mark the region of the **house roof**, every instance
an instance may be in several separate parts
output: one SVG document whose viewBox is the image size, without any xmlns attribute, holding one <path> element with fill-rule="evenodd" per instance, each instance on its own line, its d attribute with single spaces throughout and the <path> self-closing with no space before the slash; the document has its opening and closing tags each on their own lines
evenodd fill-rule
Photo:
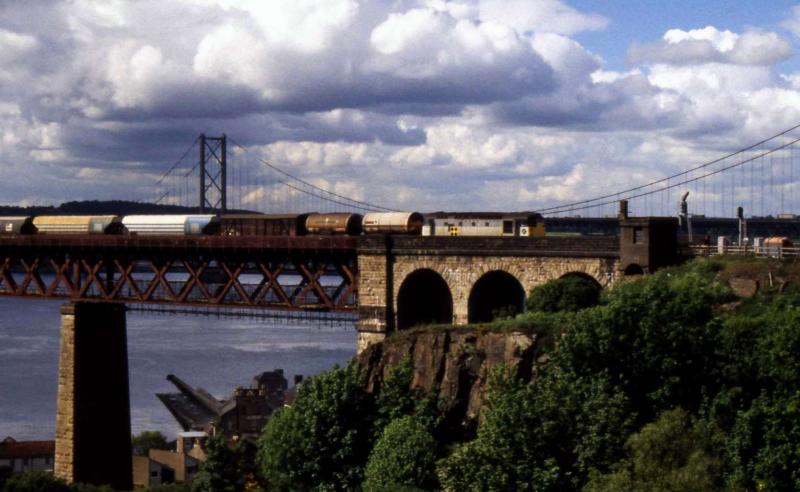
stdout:
<svg viewBox="0 0 800 492">
<path fill-rule="evenodd" d="M 8 459 L 29 458 L 49 456 L 53 456 L 55 452 L 55 441 L 16 441 L 11 438 L 7 438 L 0 443 L 0 459 Z"/>
</svg>

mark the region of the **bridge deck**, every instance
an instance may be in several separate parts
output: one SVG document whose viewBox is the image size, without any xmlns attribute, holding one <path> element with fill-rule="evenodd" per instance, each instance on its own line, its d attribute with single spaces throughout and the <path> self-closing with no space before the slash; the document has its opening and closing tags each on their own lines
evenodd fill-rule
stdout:
<svg viewBox="0 0 800 492">
<path fill-rule="evenodd" d="M 0 236 L 0 252 L 20 248 L 32 248 L 61 249 L 65 252 L 77 249 L 140 249 L 144 250 L 161 249 L 198 249 L 219 250 L 256 249 L 270 251 L 292 250 L 301 251 L 320 251 L 324 250 L 355 251 L 358 238 L 346 236 L 235 236 L 226 237 L 220 236 L 182 236 L 178 237 L 162 236 L 94 235 L 16 235 L 14 236 Z"/>
<path fill-rule="evenodd" d="M 356 312 L 359 284 L 357 260 L 359 254 L 381 254 L 475 256 L 539 256 L 619 258 L 619 239 L 613 236 L 523 238 L 511 237 L 333 236 L 247 236 L 233 237 L 203 236 L 187 237 L 107 235 L 22 235 L 0 237 L 0 295 L 118 302 L 322 311 Z"/>
<path fill-rule="evenodd" d="M 356 310 L 358 285 L 356 261 L 357 238 L 340 236 L 268 237 L 216 237 L 212 236 L 172 237 L 85 235 L 34 235 L 0 237 L 0 295 L 158 304 L 175 304 L 276 309 L 352 312 Z"/>
</svg>

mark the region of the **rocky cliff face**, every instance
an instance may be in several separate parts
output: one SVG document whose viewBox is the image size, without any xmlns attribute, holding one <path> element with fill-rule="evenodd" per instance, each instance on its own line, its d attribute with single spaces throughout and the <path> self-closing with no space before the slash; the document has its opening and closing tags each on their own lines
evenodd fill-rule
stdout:
<svg viewBox="0 0 800 492">
<path fill-rule="evenodd" d="M 488 333 L 463 329 L 432 329 L 404 333 L 372 345 L 358 355 L 357 360 L 367 371 L 368 391 L 377 390 L 393 368 L 408 356 L 413 367 L 412 387 L 430 391 L 437 391 L 445 409 L 447 420 L 471 427 L 479 420 L 481 408 L 488 394 L 490 376 L 494 367 L 505 364 L 526 380 L 531 377 L 538 352 L 536 336 L 517 332 L 509 333 Z"/>
</svg>

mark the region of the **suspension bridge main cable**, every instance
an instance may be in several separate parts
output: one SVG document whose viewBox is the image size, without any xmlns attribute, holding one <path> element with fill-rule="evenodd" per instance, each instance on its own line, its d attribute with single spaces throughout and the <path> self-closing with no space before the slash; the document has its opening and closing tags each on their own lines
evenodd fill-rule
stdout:
<svg viewBox="0 0 800 492">
<path fill-rule="evenodd" d="M 374 208 L 370 208 L 363 206 L 356 205 L 336 200 L 330 198 L 322 197 L 312 192 L 298 187 L 293 185 L 286 181 L 280 180 L 278 182 L 290 188 L 302 193 L 325 200 L 332 203 L 369 212 L 375 210 Z"/>
<path fill-rule="evenodd" d="M 345 203 L 311 192 L 307 190 L 303 190 L 284 181 L 279 182 L 293 189 L 330 202 L 367 211 L 372 210 L 380 210 L 394 212 L 398 210 L 350 198 L 336 193 L 313 184 L 293 175 L 274 165 L 261 157 L 255 156 L 261 163 L 292 180 L 296 181 L 319 191 L 350 203 Z M 246 152 L 250 152 L 250 150 L 228 136 L 233 144 Z"/>
<path fill-rule="evenodd" d="M 540 213 L 559 213 L 598 207 L 610 203 L 614 203 L 614 201 L 601 204 L 595 204 L 587 207 L 573 208 L 577 206 L 587 204 L 617 196 L 641 190 L 691 173 L 718 163 L 730 158 L 751 150 L 800 128 L 799 124 L 754 144 L 731 153 L 682 172 L 653 181 L 649 183 L 624 190 L 592 198 L 537 210 Z M 698 180 L 695 179 L 642 194 L 629 197 L 627 198 L 635 198 L 666 190 L 685 183 Z M 700 179 L 718 173 L 711 173 L 697 178 Z M 744 162 L 750 162 L 755 159 L 750 159 Z M 787 147 L 782 145 L 781 149 Z"/>
<path fill-rule="evenodd" d="M 633 195 L 625 196 L 624 199 L 633 199 L 651 195 L 658 193 L 706 178 L 738 167 L 764 157 L 772 155 L 781 150 L 792 147 L 796 143 L 800 142 L 800 138 L 798 138 L 775 148 L 758 155 L 694 178 L 688 179 L 674 183 L 663 188 Z M 590 204 L 567 209 L 560 209 L 552 213 L 559 213 L 585 210 L 616 203 L 616 200 L 606 201 L 606 202 Z M 586 201 L 581 202 L 575 202 L 576 205 L 586 203 Z M 617 196 L 617 193 L 606 197 Z M 635 189 L 641 189 L 645 187 L 638 187 Z M 624 192 L 618 193 L 623 195 Z"/>
<path fill-rule="evenodd" d="M 180 158 L 176 160 L 174 164 L 156 181 L 155 185 L 158 185 L 182 162 L 197 143 L 200 137 L 196 137 L 192 143 L 181 156 Z"/>
<path fill-rule="evenodd" d="M 168 170 L 159 177 L 154 186 L 154 187 L 158 187 L 167 177 L 171 175 L 174 170 L 179 166 L 194 148 L 199 140 L 199 136 L 194 139 L 194 140 L 183 153 L 172 165 Z M 155 200 L 154 204 L 160 204 L 162 200 L 169 196 L 172 191 L 168 189 L 163 193 Z"/>
</svg>

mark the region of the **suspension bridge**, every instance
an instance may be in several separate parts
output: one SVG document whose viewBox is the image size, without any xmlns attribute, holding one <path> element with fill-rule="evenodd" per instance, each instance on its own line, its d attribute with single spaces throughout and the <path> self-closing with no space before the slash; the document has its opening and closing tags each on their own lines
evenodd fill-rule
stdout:
<svg viewBox="0 0 800 492">
<path fill-rule="evenodd" d="M 735 217 L 737 207 L 742 207 L 749 218 L 775 218 L 788 217 L 800 211 L 797 194 L 800 177 L 800 152 L 796 152 L 800 138 L 800 124 L 706 162 L 686 162 L 683 170 L 643 183 L 633 183 L 626 189 L 609 190 L 596 196 L 529 208 L 548 217 L 616 217 L 618 201 L 627 200 L 633 216 L 675 216 L 681 196 L 689 192 L 690 213 L 698 217 Z M 393 211 L 404 207 L 386 201 L 380 196 L 356 199 L 313 182 L 326 180 L 297 176 L 265 158 L 259 149 L 249 149 L 229 136 L 211 137 L 200 136 L 193 141 L 182 155 L 156 181 L 153 195 L 145 200 L 153 202 L 208 210 L 235 209 L 266 213 L 342 212 Z M 535 189 L 539 176 L 519 176 L 521 182 L 531 182 L 529 189 Z M 660 162 L 653 162 L 649 168 L 660 169 Z M 365 187 L 365 193 L 378 187 Z M 574 195 L 580 195 L 580 190 L 574 190 Z"/>
</svg>

